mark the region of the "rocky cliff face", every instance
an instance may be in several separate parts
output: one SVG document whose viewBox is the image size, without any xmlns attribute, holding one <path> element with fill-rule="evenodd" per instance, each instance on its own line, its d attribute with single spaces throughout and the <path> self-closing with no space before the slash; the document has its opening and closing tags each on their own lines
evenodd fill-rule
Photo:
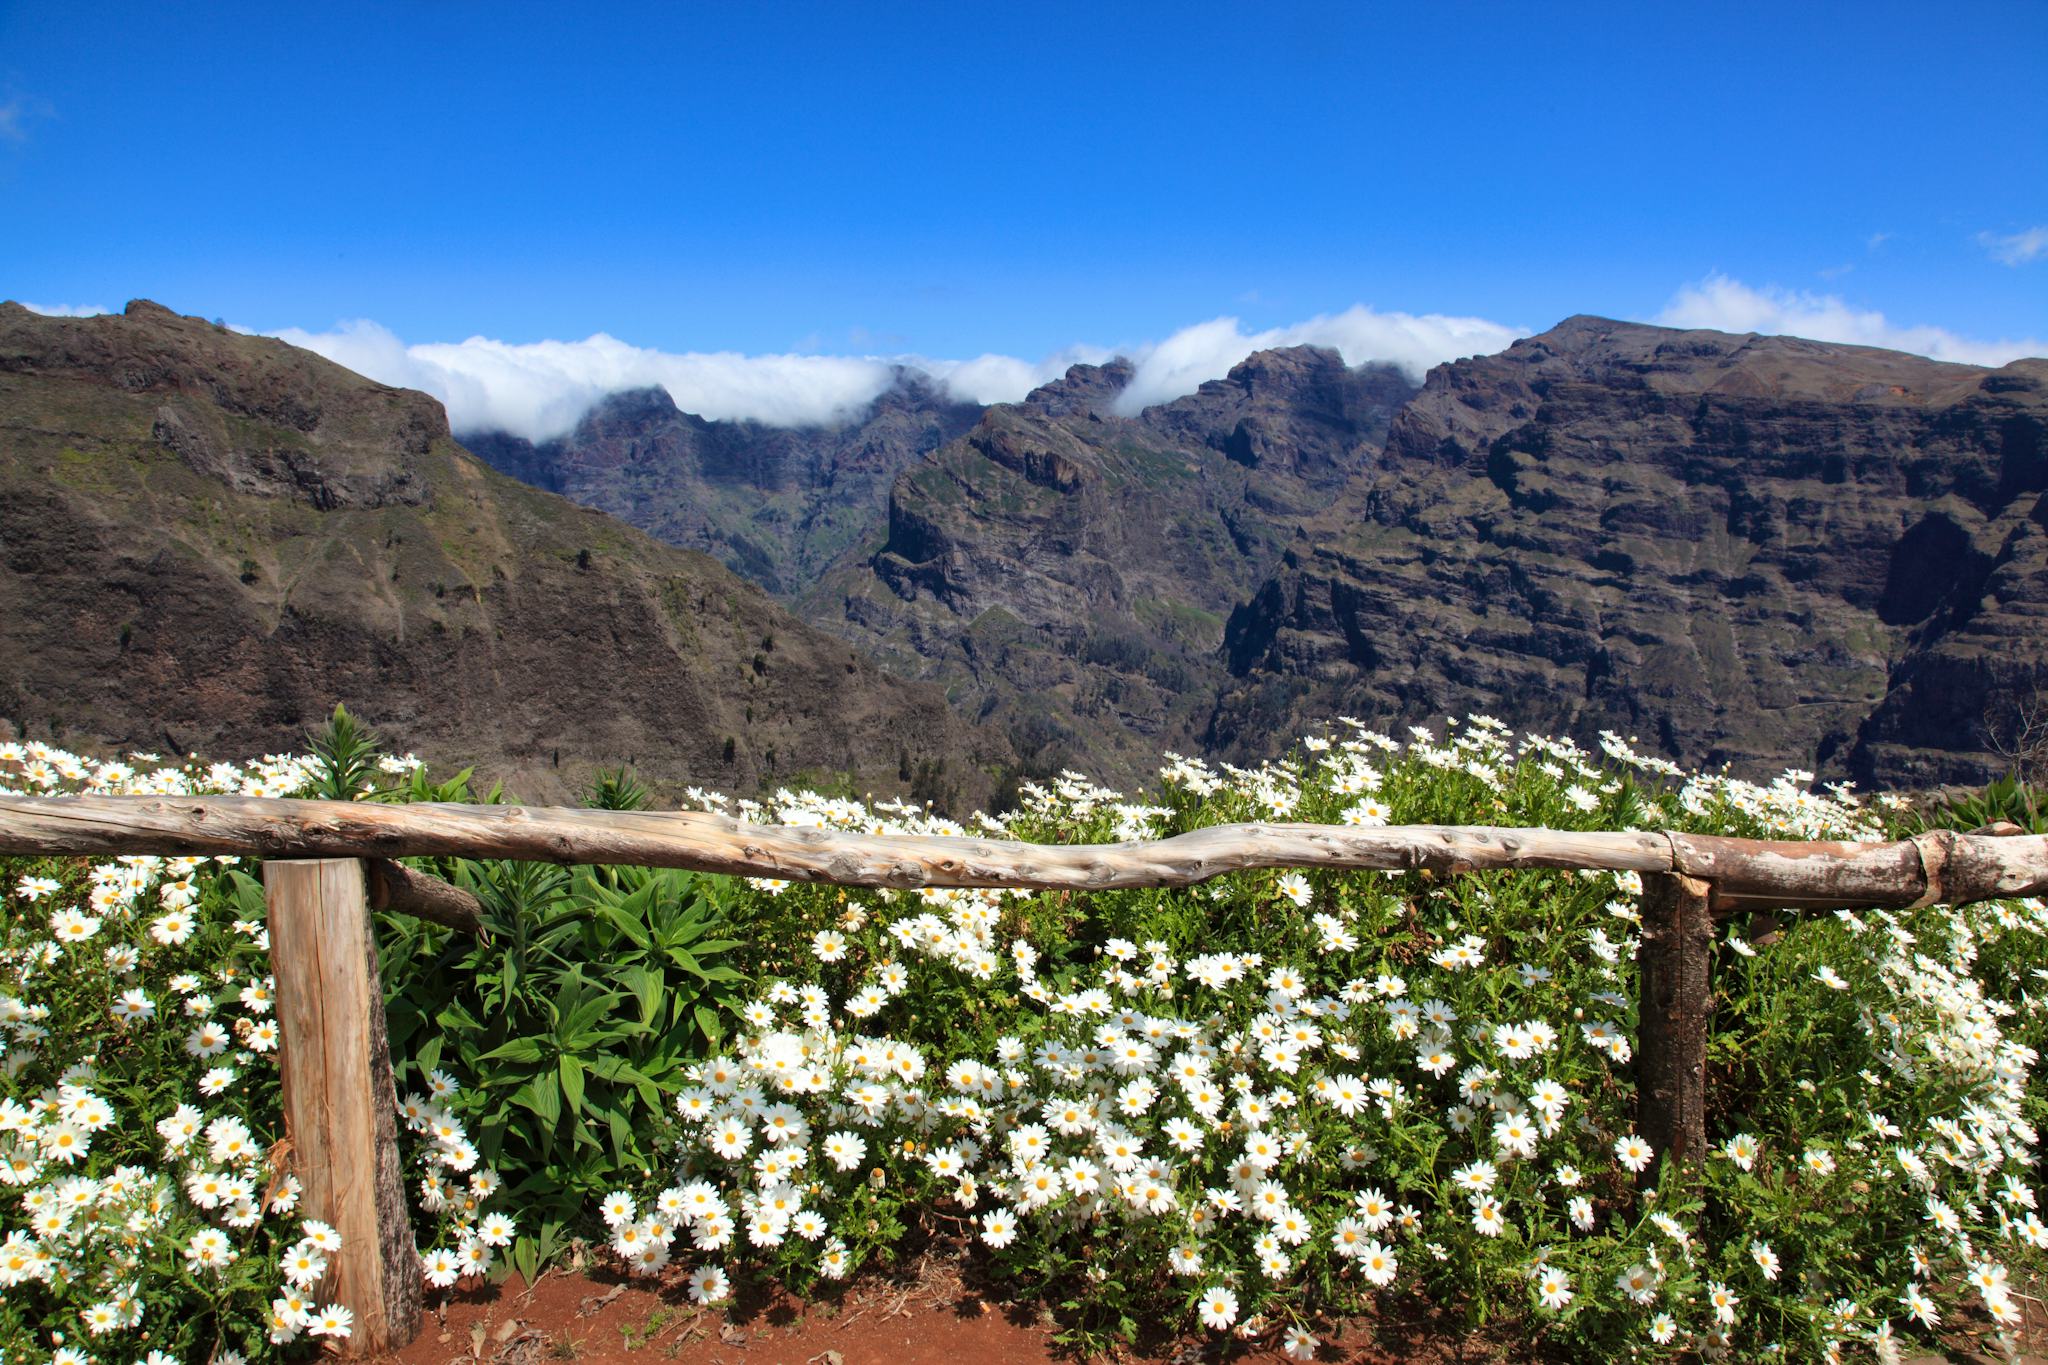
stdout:
<svg viewBox="0 0 2048 1365">
<path fill-rule="evenodd" d="M 2048 714 L 2048 360 L 1986 370 L 1865 348 L 1574 319 L 1497 355 L 1437 367 L 1420 389 L 1388 367 L 1353 368 L 1313 347 L 1262 352 L 1188 397 L 1126 417 L 1115 411 L 1130 365 L 1078 366 L 1020 403 L 985 410 L 948 403 L 912 374 L 859 421 L 831 430 L 789 431 L 697 420 L 656 391 L 617 395 L 557 444 L 477 440 L 499 467 L 617 513 L 665 539 L 709 550 L 896 674 L 941 683 L 958 713 L 1000 729 L 1034 768 L 1073 764 L 1126 784 L 1141 781 L 1167 747 L 1254 758 L 1336 713 L 1394 725 L 1475 709 L 1585 739 L 1613 727 L 1674 758 L 1764 775 L 1794 764 L 1869 783 L 1927 785 L 1992 776 L 2024 710 Z M 154 418 L 154 446 L 248 494 L 410 506 L 412 463 L 306 466 L 289 441 L 226 446 Z M 285 407 L 259 418 L 287 432 L 307 415 Z M 147 357 L 114 366 L 149 376 Z"/>
<path fill-rule="evenodd" d="M 1348 482 L 1230 621 L 1224 650 L 1233 676 L 1207 738 L 1217 749 L 1258 748 L 1276 731 L 1333 712 L 1412 721 L 1477 707 L 1522 724 L 1586 734 L 1611 726 L 1685 761 L 1762 771 L 1797 763 L 1886 785 L 1978 780 L 1992 772 L 2011 707 L 2048 684 L 2048 362 L 2025 361 L 1994 371 L 1794 339 L 1675 331 L 1576 317 L 1499 355 L 1441 366 L 1391 424 L 1382 458 Z"/>
<path fill-rule="evenodd" d="M 846 556 L 799 605 L 810 620 L 850 637 L 893 669 L 942 681 L 963 712 L 1005 728 L 1024 755 L 1047 767 L 1069 762 L 1129 782 L 1150 771 L 1162 748 L 1199 744 L 1225 676 L 1223 621 L 1271 570 L 1297 523 L 1375 462 L 1389 420 L 1415 388 L 1392 369 L 1348 369 L 1333 351 L 1297 348 L 1259 354 L 1193 395 L 1129 418 L 1114 415 L 1112 403 L 1130 376 L 1129 365 L 1078 366 L 1018 404 L 990 409 L 974 429 L 904 472 L 889 493 L 886 540 L 874 554 Z"/>
<path fill-rule="evenodd" d="M 529 799 L 565 796 L 601 765 L 632 763 L 652 781 L 746 790 L 801 774 L 847 773 L 875 790 L 923 789 L 970 805 L 985 798 L 1004 746 L 953 717 L 938 690 L 882 674 L 843 642 L 801 624 L 759 590 L 705 557 L 664 546 L 611 518 L 525 487 L 475 461 L 451 439 L 441 407 L 424 395 L 377 385 L 311 354 L 137 302 L 121 317 L 52 319 L 0 304 L 0 729 L 82 745 L 239 755 L 293 746 L 342 699 L 394 740 L 442 763 L 475 763 Z"/>
<path fill-rule="evenodd" d="M 470 450 L 504 473 L 626 520 L 667 543 L 705 552 L 778 596 L 793 597 L 811 586 L 825 567 L 878 529 L 890 485 L 901 470 L 972 428 L 982 408 L 953 400 L 922 374 L 900 370 L 896 383 L 856 419 L 832 427 L 774 428 L 751 422 L 713 422 L 679 411 L 666 391 L 656 388 L 614 394 L 592 410 L 569 436 L 538 444 L 500 433 L 468 433 L 462 438 Z"/>
</svg>

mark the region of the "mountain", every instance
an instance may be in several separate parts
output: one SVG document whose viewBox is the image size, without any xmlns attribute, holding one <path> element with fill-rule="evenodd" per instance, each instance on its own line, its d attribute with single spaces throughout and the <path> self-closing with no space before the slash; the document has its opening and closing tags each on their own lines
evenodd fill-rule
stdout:
<svg viewBox="0 0 2048 1365">
<path fill-rule="evenodd" d="M 1585 734 L 1612 726 L 1682 761 L 1761 773 L 1794 763 L 1886 786 L 1978 781 L 2000 770 L 2019 708 L 2048 687 L 2048 361 L 2026 360 L 1993 370 L 1792 338 L 1671 330 L 1579 316 L 1496 355 L 1441 365 L 1391 423 L 1382 453 L 1303 526 L 1272 575 L 1230 618 L 1223 647 L 1231 674 L 1208 740 L 1228 752 L 1332 713 L 1415 721 L 1478 707 L 1520 724 Z"/>
<path fill-rule="evenodd" d="M 1289 529 L 1347 479 L 1415 386 L 1387 367 L 1350 371 L 1334 352 L 1303 348 L 1261 354 L 1198 393 L 1130 419 L 1111 410 L 1132 372 L 1127 362 L 1075 367 L 1019 404 L 989 410 L 950 400 L 928 376 L 906 369 L 868 409 L 838 426 L 786 429 L 686 415 L 658 388 L 611 395 L 564 437 L 538 444 L 500 433 L 466 433 L 464 443 L 499 470 L 616 515 L 669 542 L 707 551 L 903 675 L 941 681 L 958 709 L 1007 733 L 1041 772 L 1072 762 L 1132 783 L 1149 773 L 1162 746 L 1200 744 L 1214 699 L 1229 680 L 1220 649 L 1224 620 L 1274 566 Z"/>
<path fill-rule="evenodd" d="M 120 316 L 59 320 L 0 303 L 0 728 L 75 745 L 238 755 L 292 747 L 342 699 L 396 742 L 444 765 L 474 762 L 530 800 L 575 791 L 597 766 L 626 763 L 669 789 L 693 782 L 742 791 L 807 773 L 970 804 L 986 799 L 1006 746 L 953 716 L 938 689 L 883 674 L 844 642 L 808 626 L 718 563 L 494 472 L 453 441 L 442 408 L 426 395 L 376 384 L 310 353 L 136 301 Z"/>
<path fill-rule="evenodd" d="M 1076 765 L 1125 786 L 1143 780 L 1164 748 L 1246 760 L 1339 713 L 1391 726 L 1475 710 L 1585 739 L 1612 727 L 1675 759 L 1763 776 L 1793 764 L 1868 783 L 1922 786 L 1994 776 L 2026 715 L 2048 715 L 2048 360 L 1987 369 L 1795 338 L 1680 331 L 1578 316 L 1499 354 L 1436 367 L 1419 386 L 1389 366 L 1347 367 L 1336 353 L 1305 346 L 1260 352 L 1192 395 L 1130 415 L 1119 410 L 1131 365 L 1077 366 L 1018 403 L 977 410 L 909 371 L 867 411 L 836 427 L 786 430 L 688 416 L 660 390 L 615 395 L 556 443 L 470 438 L 500 468 L 605 509 L 668 540 L 709 551 L 896 675 L 939 683 L 959 715 L 1003 733 L 1028 773 Z"/>
<path fill-rule="evenodd" d="M 892 482 L 905 467 L 974 427 L 982 407 L 952 399 L 922 372 L 898 369 L 895 383 L 857 416 L 837 426 L 779 428 L 748 421 L 711 421 L 679 411 L 665 389 L 649 388 L 612 394 L 590 411 L 569 435 L 539 444 L 494 431 L 462 434 L 470 451 L 504 473 L 623 519 L 668 543 L 703 551 L 780 597 L 794 595 L 877 526 Z"/>
<path fill-rule="evenodd" d="M 1076 367 L 1015 405 L 992 407 L 971 432 L 918 461 L 891 488 L 880 550 L 842 559 L 797 605 L 809 620 L 850 638 L 891 669 L 941 681 L 962 713 L 1003 729 L 1026 762 L 1041 770 L 1071 764 L 1128 784 L 1152 770 L 1162 749 L 1201 747 L 1218 693 L 1227 683 L 1224 622 L 1272 570 L 1296 527 L 1374 463 L 1389 422 L 1415 386 L 1389 367 L 1348 368 L 1334 351 L 1304 347 L 1260 353 L 1191 395 L 1132 416 L 1117 416 L 1112 404 L 1132 374 L 1128 363 Z"/>
</svg>

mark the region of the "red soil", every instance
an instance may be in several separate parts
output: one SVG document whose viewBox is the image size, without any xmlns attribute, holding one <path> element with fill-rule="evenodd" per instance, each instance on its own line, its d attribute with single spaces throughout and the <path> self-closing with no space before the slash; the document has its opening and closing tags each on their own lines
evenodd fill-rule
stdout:
<svg viewBox="0 0 2048 1365">
<path fill-rule="evenodd" d="M 1084 1357 L 1055 1341 L 1059 1330 L 1035 1299 L 993 1299 L 998 1291 L 965 1282 L 951 1260 L 927 1255 L 909 1275 L 857 1280 L 836 1296 L 806 1304 L 785 1292 L 742 1285 L 737 1300 L 715 1310 L 691 1304 L 680 1270 L 656 1281 L 629 1279 L 608 1271 L 545 1271 L 530 1290 L 519 1278 L 450 1294 L 431 1291 L 423 1329 L 411 1345 L 370 1365 L 856 1365 L 1076 1365 Z M 1360 1319 L 1327 1330 L 1317 1360 L 1335 1365 L 1524 1365 L 1542 1358 L 1522 1342 L 1469 1332 L 1425 1315 L 1404 1319 Z M 1110 1357 L 1123 1365 L 1284 1362 L 1277 1332 L 1251 1345 L 1215 1334 L 1141 1342 Z M 2048 1365 L 2048 1313 L 2030 1296 L 2018 1365 Z M 1983 1343 L 1961 1337 L 1946 1360 L 1987 1363 L 1994 1359 Z M 1942 1365 L 1944 1357 L 1908 1352 L 1903 1365 Z"/>
<path fill-rule="evenodd" d="M 1019 1365 L 1078 1361 L 1082 1357 L 1055 1342 L 1058 1330 L 1036 1301 L 1000 1302 L 962 1281 L 954 1265 L 929 1257 L 912 1277 L 858 1280 L 838 1296 L 806 1304 L 785 1293 L 747 1290 L 720 1311 L 693 1305 L 680 1274 L 655 1281 L 630 1280 L 605 1271 L 586 1273 L 544 1272 L 530 1289 L 516 1276 L 499 1285 L 431 1297 L 420 1337 L 380 1365 L 652 1365 Z M 1326 1342 L 1317 1360 L 1362 1365 L 1499 1365 L 1524 1357 L 1499 1341 L 1486 1342 L 1423 1322 L 1389 1323 L 1348 1323 L 1337 1342 Z M 1114 1357 L 1128 1365 L 1190 1365 L 1210 1361 L 1284 1361 L 1277 1334 L 1251 1345 L 1216 1336 L 1148 1342 Z"/>
</svg>

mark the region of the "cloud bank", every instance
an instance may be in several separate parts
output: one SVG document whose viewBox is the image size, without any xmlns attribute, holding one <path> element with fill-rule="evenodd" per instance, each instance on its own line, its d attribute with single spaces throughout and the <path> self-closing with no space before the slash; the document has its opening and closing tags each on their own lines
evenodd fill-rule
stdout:
<svg viewBox="0 0 2048 1365">
<path fill-rule="evenodd" d="M 1758 289 L 1717 273 L 1681 289 L 1653 321 L 1665 326 L 1790 335 L 1814 340 L 1881 347 L 1924 355 L 1937 360 L 1997 367 L 2022 357 L 2048 355 L 2048 341 L 2037 338 L 1986 340 L 1965 337 L 1942 327 L 1896 325 L 1879 311 L 1855 309 L 1838 296 L 1787 290 L 1771 286 Z"/>
<path fill-rule="evenodd" d="M 1127 415 L 1194 391 L 1204 381 L 1221 378 L 1253 351 L 1304 344 L 1335 348 L 1352 367 L 1375 361 L 1396 365 L 1418 382 L 1430 367 L 1449 360 L 1500 351 L 1525 332 L 1483 319 L 1373 311 L 1361 305 L 1340 313 L 1321 315 L 1290 326 L 1245 333 L 1236 318 L 1223 317 L 1188 327 L 1136 355 L 1136 375 L 1117 401 L 1116 410 Z"/>
<path fill-rule="evenodd" d="M 779 426 L 826 425 L 854 417 L 894 383 L 899 366 L 925 371 L 956 397 L 984 404 L 1016 401 L 1077 363 L 1102 363 L 1117 352 L 1080 343 L 1035 361 L 994 353 L 964 360 L 917 356 L 746 355 L 732 352 L 670 352 L 638 347 L 601 333 L 584 340 L 513 344 L 478 336 L 458 343 L 409 344 L 378 323 L 358 319 L 319 334 L 292 328 L 270 333 L 383 383 L 419 389 L 441 399 L 457 432 L 498 430 L 538 441 L 565 434 L 604 395 L 626 389 L 657 386 L 666 389 L 680 409 L 714 420 L 752 420 Z M 1159 342 L 1125 349 L 1137 370 L 1117 407 L 1127 413 L 1180 396 L 1226 373 L 1254 350 L 1304 343 L 1334 347 L 1353 365 L 1379 360 L 1398 365 L 1416 377 L 1440 361 L 1502 349 L 1519 333 L 1484 319 L 1381 313 L 1360 306 L 1286 327 L 1248 333 L 1229 316 L 1185 328 Z"/>
<path fill-rule="evenodd" d="M 893 363 L 882 358 L 716 353 L 670 353 L 631 345 L 601 333 L 581 341 L 512 344 L 477 336 L 462 342 L 407 345 L 386 328 L 370 321 L 353 321 L 323 334 L 288 329 L 271 334 L 384 383 L 420 389 L 442 399 L 456 431 L 501 430 L 537 441 L 565 433 L 604 395 L 625 389 L 664 387 L 681 409 L 715 420 L 750 419 L 777 426 L 826 425 L 857 412 L 894 381 Z"/>
<path fill-rule="evenodd" d="M 856 417 L 895 382 L 899 368 L 922 369 L 956 397 L 984 404 L 1016 401 L 1076 363 L 1102 363 L 1118 351 L 1079 343 L 1037 360 L 992 353 L 965 360 L 903 355 L 847 356 L 664 351 L 635 346 L 603 333 L 581 340 L 514 344 L 478 336 L 456 343 L 409 344 L 374 321 L 353 321 L 319 334 L 291 328 L 272 334 L 380 381 L 426 391 L 442 400 L 457 432 L 500 430 L 537 441 L 565 434 L 604 396 L 627 388 L 662 387 L 682 410 L 713 420 L 751 420 L 774 426 L 828 425 Z M 1396 365 L 1418 381 L 1436 363 L 1501 350 L 1526 332 L 1483 318 L 1385 312 L 1357 306 L 1283 327 L 1247 331 L 1236 317 L 1224 316 L 1183 328 L 1158 341 L 1120 349 L 1135 365 L 1134 377 L 1116 403 L 1126 415 L 1192 392 L 1258 350 L 1306 343 L 1334 348 L 1353 366 L 1375 361 Z M 1717 273 L 1680 289 L 1653 321 L 1667 326 L 1780 334 L 1902 350 L 1950 361 L 1996 366 L 2020 357 L 2048 354 L 2048 343 L 2036 338 L 1981 340 L 1938 327 L 1897 325 L 1880 312 L 1855 308 L 1838 296 L 1749 285 Z"/>
<path fill-rule="evenodd" d="M 22 306 L 31 312 L 46 316 L 61 317 L 85 317 L 105 315 L 114 310 L 98 305 L 71 305 L 65 304 L 51 305 L 20 301 Z"/>
<path fill-rule="evenodd" d="M 1078 343 L 1036 362 L 998 354 L 986 354 L 966 362 L 918 357 L 903 357 L 901 363 L 932 375 L 955 397 L 985 405 L 1017 401 L 1037 387 L 1063 375 L 1073 364 L 1101 364 L 1115 357 L 1114 350 Z"/>
</svg>

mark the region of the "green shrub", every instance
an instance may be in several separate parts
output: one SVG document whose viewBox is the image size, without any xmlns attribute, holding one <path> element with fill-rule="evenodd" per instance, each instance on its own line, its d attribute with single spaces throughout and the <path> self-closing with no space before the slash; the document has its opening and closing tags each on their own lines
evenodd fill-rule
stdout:
<svg viewBox="0 0 2048 1365">
<path fill-rule="evenodd" d="M 2048 796 L 2015 774 L 2011 774 L 1970 795 L 1935 799 L 1920 812 L 1919 823 L 1923 829 L 1941 828 L 1966 831 L 2001 822 L 2012 824 L 2032 833 L 2048 833 Z"/>
<path fill-rule="evenodd" d="M 443 870 L 486 907 L 486 932 L 473 937 L 392 916 L 381 933 L 393 1055 L 403 1059 L 399 1083 L 424 1090 L 431 1071 L 444 1066 L 467 1079 L 455 1104 L 485 1163 L 503 1170 L 527 1231 L 513 1247 L 512 1262 L 527 1275 L 561 1249 L 565 1233 L 611 1184 L 656 1165 L 672 1128 L 666 1096 L 680 1086 L 684 1069 L 723 1033 L 722 1017 L 745 983 L 723 959 L 736 944 L 722 935 L 726 916 L 705 881 L 683 872 L 555 867 L 548 864 L 459 861 Z"/>
<path fill-rule="evenodd" d="M 1731 922 L 1717 947 L 1704 1202 L 1670 1181 L 1639 1194 L 1633 1125 L 1637 883 L 1631 875 L 1234 872 L 1195 889 L 1039 893 L 855 890 L 623 869 L 433 859 L 421 865 L 477 894 L 488 922 L 476 938 L 385 914 L 377 926 L 429 1282 L 537 1267 L 582 1237 L 605 1237 L 631 1270 L 687 1276 L 698 1298 L 719 1299 L 733 1276 L 772 1275 L 804 1291 L 923 1246 L 962 1253 L 1054 1305 L 1082 1346 L 1152 1325 L 1306 1341 L 1339 1317 L 1417 1302 L 1492 1322 L 1561 1358 L 1829 1358 L 1995 1330 L 2017 1310 L 2006 1286 L 2047 1270 L 2035 1181 L 2048 907 L 2036 900 L 1808 917 L 1777 926 L 1767 948 Z M 280 1132 L 259 881 L 229 861 L 8 859 L 0 869 L 0 1157 L 20 1199 L 0 1202 L 0 1342 L 10 1364 L 47 1365 L 61 1333 L 96 1357 L 286 1353 L 329 1325 L 284 1311 L 280 1270 L 311 1245 L 265 1159 Z M 1812 792 L 1805 773 L 1764 786 L 1679 772 L 1610 738 L 1601 756 L 1482 721 L 1401 741 L 1349 725 L 1286 761 L 1242 771 L 1175 759 L 1146 803 L 1067 777 L 1021 788 L 1019 810 L 976 831 L 1064 843 L 1152 837 L 1238 820 L 1634 827 L 1782 838 L 1884 838 L 1915 819 L 1900 800 Z M 308 758 L 237 768 L 96 765 L 34 745 L 0 745 L 0 782 L 31 790 L 314 792 L 371 800 L 469 800 L 468 773 L 437 783 L 413 762 L 384 758 L 342 712 Z M 895 833 L 966 832 L 913 806 L 786 792 L 735 808 L 742 818 Z M 205 1178 L 243 1182 L 237 1198 L 203 1202 Z M 63 1226 L 33 1221 L 81 1198 Z"/>
</svg>

